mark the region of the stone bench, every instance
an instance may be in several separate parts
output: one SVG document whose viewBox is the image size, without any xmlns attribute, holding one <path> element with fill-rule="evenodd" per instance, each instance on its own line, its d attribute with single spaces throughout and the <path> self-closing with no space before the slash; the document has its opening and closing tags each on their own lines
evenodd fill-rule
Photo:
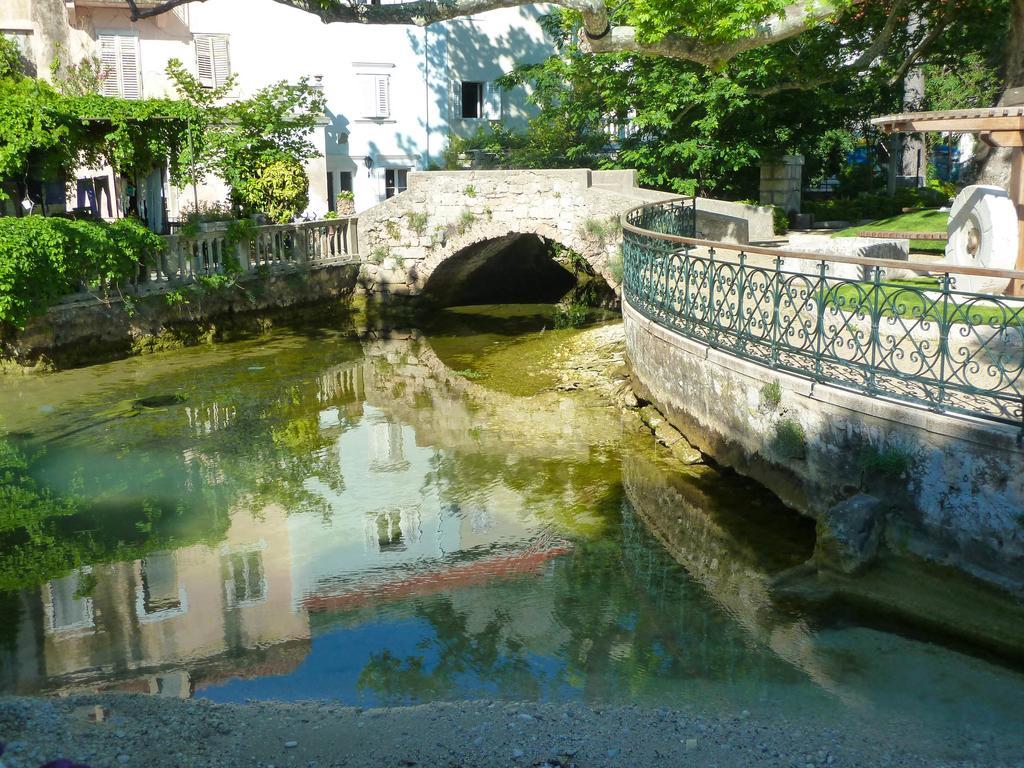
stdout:
<svg viewBox="0 0 1024 768">
<path fill-rule="evenodd" d="M 891 239 L 885 240 L 863 237 L 843 237 L 835 238 L 827 236 L 802 235 L 793 238 L 788 245 L 781 247 L 782 251 L 819 254 L 829 267 L 827 273 L 829 277 L 862 281 L 869 281 L 873 279 L 874 268 L 863 265 L 829 261 L 829 256 L 896 260 L 909 262 L 909 239 Z M 819 275 L 819 262 L 805 259 L 783 258 L 782 270 L 786 272 Z M 883 279 L 902 279 L 916 276 L 915 271 L 899 269 L 883 269 Z"/>
</svg>

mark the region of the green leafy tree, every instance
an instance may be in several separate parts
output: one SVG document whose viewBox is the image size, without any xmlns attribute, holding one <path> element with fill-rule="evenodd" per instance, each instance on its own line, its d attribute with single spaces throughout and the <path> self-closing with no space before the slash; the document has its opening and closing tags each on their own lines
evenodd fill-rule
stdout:
<svg viewBox="0 0 1024 768">
<path fill-rule="evenodd" d="M 60 297 L 76 291 L 83 283 L 104 287 L 116 285 L 133 274 L 139 261 L 156 254 L 162 247 L 162 240 L 136 220 L 126 219 L 111 223 L 34 216 L 0 218 L 0 319 L 0 331 L 7 327 L 23 327 L 29 317 L 41 313 Z"/>
<path fill-rule="evenodd" d="M 186 149 L 182 164 L 187 183 L 198 183 L 212 173 L 220 177 L 231 187 L 233 201 L 238 208 L 254 213 L 253 203 L 257 200 L 265 200 L 267 192 L 276 187 L 283 191 L 286 187 L 292 202 L 301 198 L 284 180 L 292 168 L 319 154 L 308 138 L 323 116 L 326 105 L 322 90 L 313 86 L 306 77 L 294 84 L 281 81 L 259 90 L 251 98 L 222 103 L 235 86 L 233 79 L 220 88 L 206 89 L 178 60 L 172 60 L 166 69 L 180 97 L 197 108 L 203 117 L 193 125 L 193 130 L 203 133 L 201 145 L 193 138 L 193 151 Z"/>
<path fill-rule="evenodd" d="M 90 91 L 84 71 L 92 65 L 82 65 L 84 69 L 74 79 L 57 79 L 65 93 L 43 81 L 10 73 L 0 77 L 0 199 L 25 197 L 27 179 L 65 179 L 80 166 L 110 164 L 117 172 L 131 176 L 143 175 L 169 162 L 176 176 L 188 126 L 198 119 L 199 111 L 189 102 L 164 99 L 129 100 L 102 96 Z M 11 44 L 4 39 L 5 49 L 9 51 Z"/>
<path fill-rule="evenodd" d="M 101 93 L 105 72 L 100 58 L 96 56 L 85 57 L 80 62 L 64 63 L 61 59 L 61 47 L 58 46 L 57 54 L 50 66 L 51 79 L 58 91 L 62 94 L 68 96 L 82 96 Z"/>
<path fill-rule="evenodd" d="M 832 25 L 821 25 L 786 43 L 745 51 L 713 70 L 693 61 L 630 54 L 590 55 L 574 34 L 578 23 L 573 14 L 555 11 L 544 22 L 560 46 L 560 54 L 540 63 L 519 67 L 503 80 L 506 86 L 528 85 L 539 112 L 522 136 L 499 129 L 483 133 L 458 146 L 458 150 L 479 149 L 496 164 L 514 167 L 580 166 L 637 168 L 644 184 L 680 192 L 750 197 L 756 195 L 758 161 L 775 154 L 798 153 L 807 156 L 809 177 L 837 174 L 845 164 L 845 155 L 860 140 L 874 141 L 870 118 L 902 107 L 902 79 L 913 47 L 915 60 L 926 60 L 929 67 L 955 72 L 965 52 L 987 41 L 976 57 L 983 62 L 997 61 L 1006 29 L 1007 2 L 985 3 L 971 1 L 958 3 L 956 33 L 925 41 L 919 28 L 909 27 L 907 14 L 895 16 L 882 4 L 863 4 L 860 12 Z M 857 79 L 848 77 L 849 61 L 864 65 Z M 629 126 L 617 136 L 609 136 L 609 126 Z"/>
</svg>

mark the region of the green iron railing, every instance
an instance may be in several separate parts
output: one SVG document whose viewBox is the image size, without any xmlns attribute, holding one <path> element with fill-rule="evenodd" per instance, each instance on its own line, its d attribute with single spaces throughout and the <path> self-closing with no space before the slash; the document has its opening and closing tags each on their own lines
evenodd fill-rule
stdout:
<svg viewBox="0 0 1024 768">
<path fill-rule="evenodd" d="M 623 296 L 632 307 L 651 320 L 686 337 L 764 366 L 867 394 L 920 405 L 939 411 L 1024 427 L 1024 298 L 957 291 L 956 277 L 969 275 L 1024 280 L 1024 273 L 892 261 L 792 253 L 780 250 L 694 240 L 696 211 L 685 202 L 671 201 L 638 208 L 626 215 L 623 248 Z M 830 264 L 853 265 L 863 280 L 829 275 Z M 915 279 L 890 280 L 886 276 L 899 268 L 914 273 Z"/>
</svg>

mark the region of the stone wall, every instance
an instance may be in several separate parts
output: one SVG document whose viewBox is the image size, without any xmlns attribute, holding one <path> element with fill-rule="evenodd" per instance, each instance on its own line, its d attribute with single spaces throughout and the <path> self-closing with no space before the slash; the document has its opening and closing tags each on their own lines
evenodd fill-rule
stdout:
<svg viewBox="0 0 1024 768">
<path fill-rule="evenodd" d="M 775 239 L 772 207 L 765 205 L 755 205 L 698 197 L 696 201 L 698 238 L 702 231 L 713 235 L 722 225 L 714 221 L 723 217 L 733 222 L 731 232 L 737 234 L 730 234 L 730 229 L 725 230 L 723 241 L 744 244 L 771 241 Z M 745 229 L 746 233 L 746 240 L 733 239 Z M 718 239 L 713 236 L 707 239 Z"/>
<path fill-rule="evenodd" d="M 301 270 L 244 279 L 233 287 L 195 292 L 186 285 L 180 293 L 187 301 L 169 301 L 166 290 L 126 301 L 118 296 L 106 299 L 89 294 L 72 297 L 53 307 L 44 315 L 30 320 L 25 329 L 2 340 L 4 356 L 23 365 L 35 364 L 42 358 L 64 365 L 77 365 L 170 347 L 185 345 L 216 337 L 229 329 L 256 330 L 267 323 L 267 315 L 297 308 L 333 302 L 350 297 L 355 289 L 358 265 L 346 264 Z"/>
<path fill-rule="evenodd" d="M 843 499 L 865 492 L 882 500 L 885 510 L 884 539 L 889 548 L 953 566 L 1024 595 L 1024 451 L 1018 444 L 1017 429 L 947 416 L 908 405 L 868 397 L 762 367 L 692 341 L 650 322 L 624 301 L 623 308 L 628 352 L 639 394 L 654 403 L 695 446 L 719 462 L 761 482 L 792 507 L 820 521 Z"/>
</svg>

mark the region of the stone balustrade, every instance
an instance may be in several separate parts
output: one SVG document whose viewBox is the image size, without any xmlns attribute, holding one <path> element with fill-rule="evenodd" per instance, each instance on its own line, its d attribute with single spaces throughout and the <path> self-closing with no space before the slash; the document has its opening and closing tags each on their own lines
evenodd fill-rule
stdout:
<svg viewBox="0 0 1024 768">
<path fill-rule="evenodd" d="M 283 268 L 297 269 L 358 261 L 358 219 L 352 217 L 338 219 L 256 227 L 251 240 L 236 242 L 226 226 L 191 235 L 174 235 L 165 237 L 165 249 L 151 268 L 146 282 L 153 284 L 188 283 L 200 277 L 226 273 L 235 261 L 243 274 Z"/>
</svg>

